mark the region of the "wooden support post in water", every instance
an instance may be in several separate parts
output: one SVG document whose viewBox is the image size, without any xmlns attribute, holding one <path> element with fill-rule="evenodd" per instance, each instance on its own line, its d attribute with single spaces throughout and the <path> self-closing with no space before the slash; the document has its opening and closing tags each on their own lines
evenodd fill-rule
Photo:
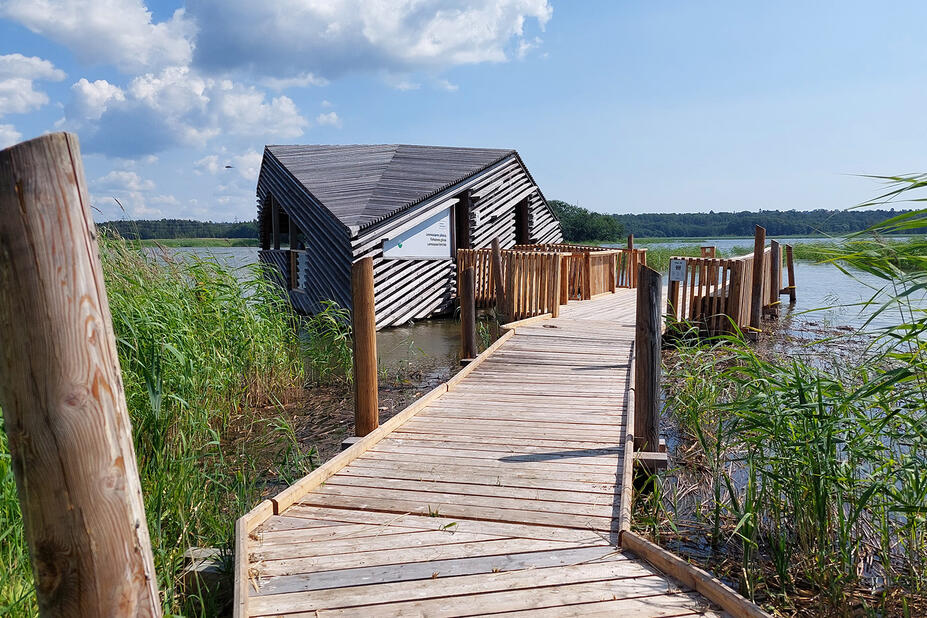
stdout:
<svg viewBox="0 0 927 618">
<path fill-rule="evenodd" d="M 366 257 L 352 264 L 352 319 L 353 331 L 355 406 L 355 436 L 365 436 L 378 427 L 378 384 L 373 269 L 372 258 Z"/>
<path fill-rule="evenodd" d="M 41 615 L 122 616 L 161 616 L 161 605 L 115 340 L 77 137 L 72 134 L 54 133 L 0 151 L 0 317 L 0 398 L 32 565 Z"/>
<path fill-rule="evenodd" d="M 786 245 L 787 272 L 788 282 L 788 292 L 791 305 L 796 302 L 796 287 L 794 266 L 793 259 L 793 250 L 792 245 Z"/>
<path fill-rule="evenodd" d="M 764 258 L 766 231 L 762 226 L 755 225 L 755 240 L 753 258 L 753 276 L 751 294 L 751 302 L 750 327 L 758 331 L 760 330 L 760 323 L 762 312 L 763 300 Z"/>
<path fill-rule="evenodd" d="M 461 288 L 459 292 L 461 329 L 461 361 L 475 359 L 478 354 L 476 320 L 474 273 L 473 268 L 466 268 L 461 274 Z"/>
<path fill-rule="evenodd" d="M 659 431 L 661 364 L 661 301 L 662 278 L 658 272 L 644 265 L 640 265 L 638 270 L 637 305 L 635 344 L 634 441 L 636 450 L 655 452 L 659 451 Z"/>
<path fill-rule="evenodd" d="M 779 300 L 781 289 L 781 251 L 779 243 L 775 240 L 770 240 L 770 293 L 768 314 L 773 317 L 777 317 L 780 315 Z"/>
<path fill-rule="evenodd" d="M 505 296 L 505 283 L 503 277 L 502 258 L 500 246 L 498 238 L 493 238 L 491 245 L 492 247 L 492 276 L 495 287 L 495 299 L 496 313 L 499 321 L 504 323 L 506 319 L 507 308 Z"/>
</svg>

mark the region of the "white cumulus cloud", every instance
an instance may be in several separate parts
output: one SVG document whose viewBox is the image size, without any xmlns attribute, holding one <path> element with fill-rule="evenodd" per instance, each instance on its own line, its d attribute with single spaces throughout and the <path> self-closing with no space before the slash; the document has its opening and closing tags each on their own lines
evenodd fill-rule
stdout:
<svg viewBox="0 0 927 618">
<path fill-rule="evenodd" d="M 316 123 L 325 126 L 342 127 L 342 123 L 341 119 L 335 111 L 331 111 L 331 112 L 319 114 L 316 118 Z"/>
<path fill-rule="evenodd" d="M 0 55 L 0 117 L 6 114 L 19 113 L 25 113 L 41 107 L 50 101 L 46 93 L 35 89 L 35 81 L 59 81 L 64 79 L 66 75 L 63 71 L 55 68 L 51 62 L 37 57 L 28 57 L 18 53 Z"/>
<path fill-rule="evenodd" d="M 93 186 L 102 189 L 106 189 L 120 191 L 149 191 L 155 188 L 154 182 L 149 179 L 142 179 L 136 172 L 123 170 L 114 170 L 93 182 Z"/>
<path fill-rule="evenodd" d="M 2 0 L 0 4 L 0 16 L 17 22 L 34 32 L 71 49 L 79 59 L 88 64 L 109 64 L 129 73 L 160 68 L 169 65 L 188 64 L 192 56 L 196 29 L 192 21 L 187 18 L 183 9 L 175 11 L 170 19 L 155 24 L 149 10 L 142 0 Z"/>
<path fill-rule="evenodd" d="M 21 133 L 18 132 L 12 124 L 0 124 L 0 149 L 13 145 L 21 141 L 22 137 Z"/>
<path fill-rule="evenodd" d="M 88 152 L 100 152 L 109 156 L 136 157 L 161 151 L 176 146 L 202 147 L 218 135 L 269 138 L 292 138 L 300 136 L 308 123 L 291 99 L 283 95 L 271 98 L 255 87 L 230 80 L 207 77 L 188 67 L 168 67 L 157 73 L 148 73 L 135 77 L 124 90 L 103 80 L 92 82 L 82 79 L 72 87 L 72 99 L 66 107 L 65 128 L 80 131 Z"/>
<path fill-rule="evenodd" d="M 195 21 L 199 29 L 194 52 L 194 64 L 212 71 L 251 70 L 265 77 L 288 78 L 309 72 L 324 78 L 332 78 L 349 72 L 366 71 L 402 73 L 424 69 L 438 70 L 455 65 L 505 61 L 509 56 L 509 44 L 525 39 L 525 22 L 532 18 L 541 29 L 553 15 L 549 0 L 401 0 L 390 2 L 379 0 L 281 0 L 259 3 L 248 0 L 195 0 L 188 5 L 187 17 Z"/>
</svg>

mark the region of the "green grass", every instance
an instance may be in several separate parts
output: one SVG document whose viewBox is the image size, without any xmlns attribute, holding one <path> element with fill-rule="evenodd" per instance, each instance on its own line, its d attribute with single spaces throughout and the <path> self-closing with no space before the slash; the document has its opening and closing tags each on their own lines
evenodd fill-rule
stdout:
<svg viewBox="0 0 927 618">
<path fill-rule="evenodd" d="M 184 550 L 194 545 L 231 549 L 234 520 L 260 500 L 267 479 L 294 479 L 310 469 L 312 453 L 303 452 L 277 408 L 290 397 L 300 397 L 307 377 L 297 334 L 298 321 L 287 303 L 256 269 L 246 279 L 217 261 L 193 257 L 184 260 L 156 259 L 121 239 L 102 238 L 101 254 L 134 438 L 164 612 L 188 615 L 215 615 L 227 611 L 212 598 L 182 593 L 178 580 Z M 5 434 L 0 434 L 0 615 L 27 616 L 36 614 L 35 596 Z"/>
<path fill-rule="evenodd" d="M 808 349 L 761 355 L 740 339 L 728 337 L 711 341 L 679 340 L 665 367 L 666 408 L 682 433 L 676 455 L 685 465 L 660 483 L 662 494 L 640 504 L 642 526 L 663 539 L 704 536 L 712 549 L 711 566 L 737 581 L 743 593 L 788 614 L 800 611 L 824 614 L 924 615 L 927 610 L 927 313 L 912 299 L 927 287 L 927 269 L 922 268 L 923 253 L 912 255 L 918 268 L 902 268 L 898 244 L 884 242 L 877 236 L 827 250 L 835 264 L 872 273 L 888 282 L 893 296 L 872 300 L 871 312 L 900 316 L 894 327 L 874 332 L 870 343 L 842 356 L 828 356 L 826 342 L 813 342 Z M 680 479 L 692 476 L 701 480 L 688 487 Z M 920 225 L 927 219 L 927 211 L 920 211 Z"/>
<path fill-rule="evenodd" d="M 154 247 L 161 246 L 171 248 L 198 247 L 259 247 L 258 239 L 246 238 L 171 238 L 169 239 L 145 239 L 138 242 L 145 247 Z"/>
</svg>

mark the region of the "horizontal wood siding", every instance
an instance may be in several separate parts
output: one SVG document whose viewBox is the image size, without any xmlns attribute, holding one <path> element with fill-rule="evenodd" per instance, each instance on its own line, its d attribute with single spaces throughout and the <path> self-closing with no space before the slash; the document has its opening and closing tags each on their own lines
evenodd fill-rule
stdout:
<svg viewBox="0 0 927 618">
<path fill-rule="evenodd" d="M 350 273 L 352 258 L 349 230 L 323 207 L 315 201 L 311 195 L 269 151 L 265 150 L 263 163 L 257 186 L 259 213 L 264 213 L 263 204 L 272 196 L 294 224 L 302 231 L 306 239 L 308 258 L 306 271 L 300 273 L 303 287 L 302 291 L 290 295 L 296 309 L 302 313 L 313 314 L 321 310 L 323 300 L 333 300 L 343 307 L 351 308 Z M 261 216 L 261 235 L 265 234 L 270 223 Z"/>
<path fill-rule="evenodd" d="M 262 206 L 271 194 L 282 209 L 307 237 L 308 268 L 298 274 L 303 284 L 303 290 L 289 294 L 298 311 L 311 314 L 320 310 L 322 300 L 333 299 L 345 308 L 351 308 L 350 269 L 352 262 L 367 257 L 373 258 L 376 320 L 378 329 L 451 311 L 456 297 L 456 268 L 454 260 L 408 260 L 383 258 L 382 243 L 385 238 L 392 238 L 446 207 L 464 190 L 471 189 L 475 192 L 470 216 L 472 247 L 488 247 L 494 237 L 499 237 L 503 248 L 515 245 L 515 210 L 521 200 L 528 199 L 531 241 L 538 243 L 559 242 L 562 238 L 559 223 L 516 153 L 511 155 L 415 206 L 360 229 L 347 227 L 324 208 L 306 188 L 266 149 L 258 186 L 258 202 Z M 263 235 L 271 223 L 260 214 Z M 262 256 L 262 260 L 277 263 L 273 255 Z"/>
<path fill-rule="evenodd" d="M 369 230 L 363 230 L 353 242 L 355 260 L 369 256 L 374 259 L 374 270 L 377 326 L 381 328 L 452 311 L 456 293 L 456 268 L 454 260 L 399 260 L 382 258 L 382 240 L 395 235 L 400 228 L 409 227 L 433 214 L 437 208 L 467 189 L 474 190 L 473 207 L 470 214 L 472 243 L 474 247 L 489 247 L 493 237 L 498 236 L 503 247 L 515 245 L 515 210 L 519 201 L 529 196 L 532 242 L 556 242 L 562 239 L 559 223 L 517 156 L 512 156 L 436 196 L 430 200 Z"/>
</svg>

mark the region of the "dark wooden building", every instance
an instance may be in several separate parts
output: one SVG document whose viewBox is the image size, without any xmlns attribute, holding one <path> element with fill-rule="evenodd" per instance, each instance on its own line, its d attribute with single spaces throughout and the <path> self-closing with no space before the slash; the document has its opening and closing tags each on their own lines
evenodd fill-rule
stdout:
<svg viewBox="0 0 927 618">
<path fill-rule="evenodd" d="M 328 298 L 347 308 L 351 306 L 350 273 L 352 262 L 370 255 L 374 260 L 376 319 L 379 328 L 450 311 L 456 291 L 455 249 L 488 247 L 496 236 L 503 247 L 531 243 L 554 243 L 562 241 L 560 225 L 516 150 L 394 145 L 272 145 L 265 148 L 257 189 L 261 245 L 260 260 L 274 265 L 298 312 L 314 314 Z"/>
</svg>

